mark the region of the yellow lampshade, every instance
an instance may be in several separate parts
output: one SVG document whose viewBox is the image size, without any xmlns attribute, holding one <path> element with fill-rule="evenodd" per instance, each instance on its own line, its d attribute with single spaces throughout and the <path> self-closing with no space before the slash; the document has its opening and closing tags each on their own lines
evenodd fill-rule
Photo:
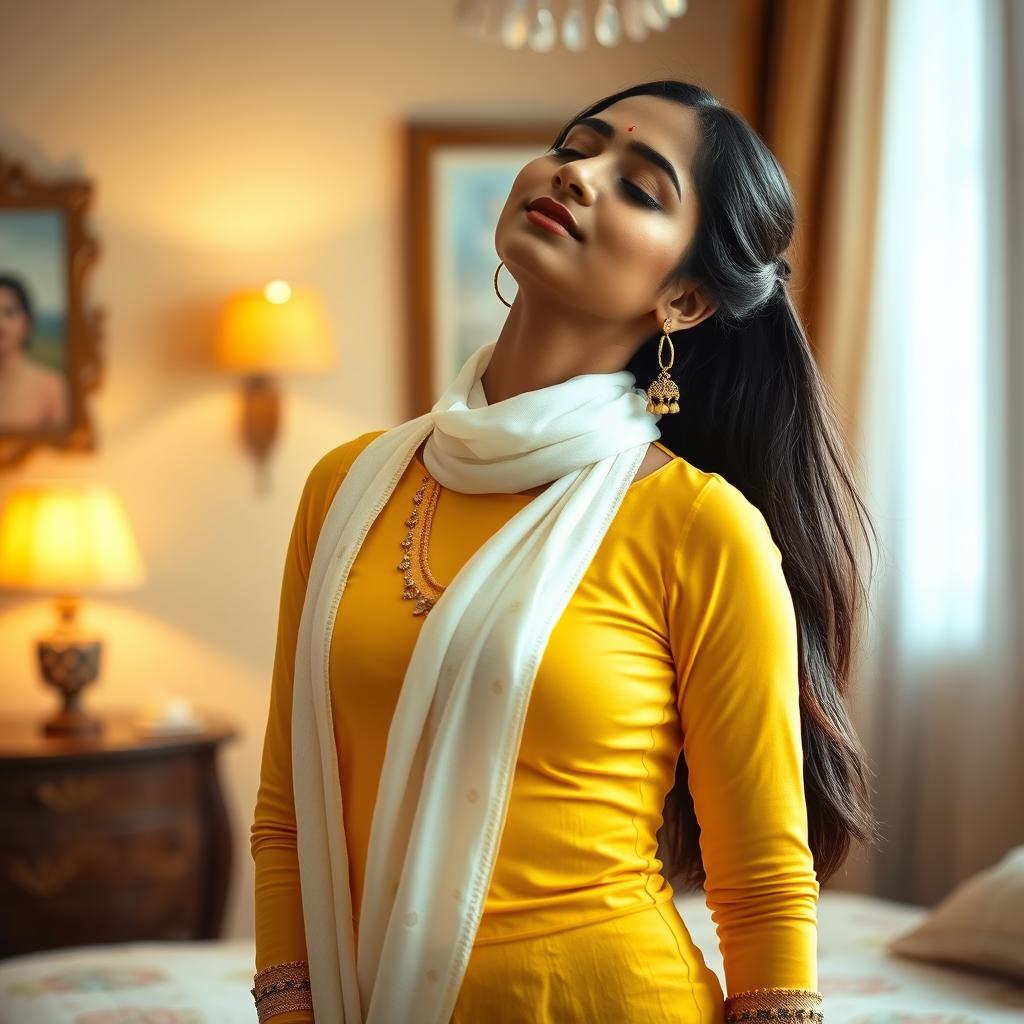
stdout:
<svg viewBox="0 0 1024 1024">
<path fill-rule="evenodd" d="M 233 295 L 222 313 L 216 338 L 216 362 L 224 368 L 252 373 L 321 372 L 335 367 L 335 353 L 326 316 L 318 297 L 308 289 L 292 287 L 283 281 L 272 281 L 265 288 L 246 290 Z"/>
<path fill-rule="evenodd" d="M 0 587 L 51 593 L 75 593 L 85 590 L 118 590 L 136 586 L 146 578 L 142 559 L 122 503 L 108 487 L 91 483 L 58 482 L 24 485 L 9 496 L 0 519 Z"/>
</svg>

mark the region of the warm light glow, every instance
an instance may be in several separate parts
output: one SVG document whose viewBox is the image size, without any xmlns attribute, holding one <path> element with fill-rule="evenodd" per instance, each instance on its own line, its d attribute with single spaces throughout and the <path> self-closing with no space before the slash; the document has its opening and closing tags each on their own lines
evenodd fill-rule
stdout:
<svg viewBox="0 0 1024 1024">
<path fill-rule="evenodd" d="M 268 283 L 264 289 L 264 294 L 267 300 L 274 304 L 279 304 L 288 301 L 292 293 L 292 289 L 288 283 L 280 279 L 276 279 Z"/>
<path fill-rule="evenodd" d="M 246 290 L 233 296 L 224 309 L 218 329 L 215 359 L 222 368 L 251 373 L 318 372 L 333 369 L 337 362 L 327 318 L 318 297 L 310 290 L 291 286 L 285 281 L 272 281 L 260 290 Z"/>
<path fill-rule="evenodd" d="M 9 496 L 0 519 L 0 587 L 72 595 L 83 590 L 117 590 L 138 586 L 145 578 L 144 566 L 127 516 L 119 498 L 106 486 L 72 481 L 23 485 Z"/>
</svg>

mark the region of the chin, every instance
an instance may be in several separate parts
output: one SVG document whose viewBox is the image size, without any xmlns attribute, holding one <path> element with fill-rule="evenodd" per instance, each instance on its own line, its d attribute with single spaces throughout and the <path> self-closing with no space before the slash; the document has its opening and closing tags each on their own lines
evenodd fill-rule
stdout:
<svg viewBox="0 0 1024 1024">
<path fill-rule="evenodd" d="M 533 225 L 524 217 L 521 224 L 510 225 L 501 234 L 500 251 L 506 255 L 501 257 L 510 270 L 522 269 L 527 272 L 541 272 L 548 267 L 547 273 L 563 274 L 558 268 L 577 267 L 576 261 L 572 258 L 576 252 L 568 247 L 579 245 L 574 240 L 559 237 Z"/>
</svg>

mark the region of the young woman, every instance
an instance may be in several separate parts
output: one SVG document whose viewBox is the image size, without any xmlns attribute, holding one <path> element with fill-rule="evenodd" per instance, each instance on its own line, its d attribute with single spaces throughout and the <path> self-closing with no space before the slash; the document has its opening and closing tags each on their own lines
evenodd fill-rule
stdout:
<svg viewBox="0 0 1024 1024">
<path fill-rule="evenodd" d="M 589 106 L 563 128 L 551 149 L 520 170 L 496 227 L 496 251 L 520 287 L 497 341 L 480 347 L 428 414 L 331 448 L 311 470 L 300 500 L 285 563 L 270 708 L 251 843 L 256 867 L 256 1004 L 260 1020 L 330 1024 L 571 1024 L 717 1024 L 784 1007 L 792 1019 L 823 1020 L 815 963 L 818 886 L 839 868 L 853 839 L 875 841 L 866 762 L 844 706 L 861 581 L 854 540 L 872 522 L 857 494 L 815 364 L 784 284 L 794 217 L 792 195 L 777 161 L 745 122 L 697 85 L 661 80 L 632 87 Z M 671 886 L 704 889 L 724 954 L 725 992 L 676 911 Z"/>
</svg>

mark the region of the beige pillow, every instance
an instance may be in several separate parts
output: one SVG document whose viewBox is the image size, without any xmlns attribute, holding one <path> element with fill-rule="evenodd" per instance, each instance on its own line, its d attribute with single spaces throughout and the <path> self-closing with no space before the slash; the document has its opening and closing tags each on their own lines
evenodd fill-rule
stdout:
<svg viewBox="0 0 1024 1024">
<path fill-rule="evenodd" d="M 887 948 L 895 954 L 1024 979 L 1024 845 L 1012 849 L 995 865 L 978 873 L 963 883 L 933 909 L 926 918 L 910 930 L 890 941 Z"/>
</svg>

